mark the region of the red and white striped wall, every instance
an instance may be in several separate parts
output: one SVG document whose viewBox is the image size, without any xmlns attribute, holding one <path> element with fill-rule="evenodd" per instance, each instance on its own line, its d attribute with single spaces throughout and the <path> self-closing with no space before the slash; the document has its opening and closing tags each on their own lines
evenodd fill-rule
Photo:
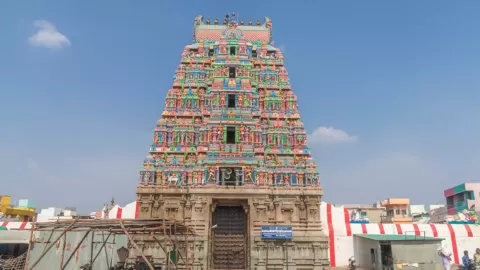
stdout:
<svg viewBox="0 0 480 270">
<path fill-rule="evenodd" d="M 26 222 L 13 222 L 3 221 L 5 222 L 0 221 L 0 226 L 6 227 L 9 230 L 23 230 L 30 229 L 31 227 L 31 223 L 24 221 Z"/>
<path fill-rule="evenodd" d="M 129 204 L 128 203 L 125 207 L 121 207 L 117 205 L 116 205 L 111 209 L 108 215 L 109 220 L 110 219 L 133 219 L 138 218 L 138 205 L 137 201 L 135 201 Z"/>
<path fill-rule="evenodd" d="M 329 237 L 329 256 L 331 267 L 348 265 L 348 258 L 354 255 L 354 250 L 353 235 L 358 234 L 394 234 L 403 235 L 403 234 L 444 238 L 442 245 L 445 249 L 451 251 L 453 255 L 453 261 L 457 264 L 461 263 L 461 258 L 464 250 L 468 250 L 472 254 L 480 244 L 480 226 L 464 224 L 459 225 L 441 224 L 350 224 L 350 216 L 348 210 L 343 207 L 336 207 L 327 203 L 322 203 L 321 208 L 321 218 L 323 222 L 324 230 L 325 234 Z"/>
</svg>

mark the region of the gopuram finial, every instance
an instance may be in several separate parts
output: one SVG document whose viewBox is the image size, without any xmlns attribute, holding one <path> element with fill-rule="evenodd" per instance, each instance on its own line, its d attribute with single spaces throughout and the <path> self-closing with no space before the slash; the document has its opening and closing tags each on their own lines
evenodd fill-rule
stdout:
<svg viewBox="0 0 480 270">
<path fill-rule="evenodd" d="M 248 25 L 251 26 L 253 25 L 252 19 L 249 19 Z"/>
<path fill-rule="evenodd" d="M 218 18 L 216 18 L 214 22 L 214 25 L 218 25 Z"/>
<path fill-rule="evenodd" d="M 244 20 L 241 20 L 240 23 L 240 25 L 244 25 Z"/>
<path fill-rule="evenodd" d="M 206 23 L 208 25 L 210 25 L 210 18 L 207 18 Z"/>
<path fill-rule="evenodd" d="M 260 24 L 260 20 L 258 19 L 257 19 L 256 24 L 258 26 L 262 25 Z"/>
</svg>

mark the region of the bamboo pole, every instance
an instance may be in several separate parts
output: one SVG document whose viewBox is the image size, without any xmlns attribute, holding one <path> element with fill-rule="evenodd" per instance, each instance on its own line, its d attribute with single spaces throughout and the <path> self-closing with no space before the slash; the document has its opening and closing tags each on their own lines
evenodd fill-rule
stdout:
<svg viewBox="0 0 480 270">
<path fill-rule="evenodd" d="M 95 262 L 97 258 L 100 254 L 106 243 L 112 234 L 111 231 L 105 240 L 104 236 L 103 239 L 104 239 L 104 243 L 103 241 L 102 245 L 98 251 L 92 262 L 93 263 Z M 108 255 L 107 257 L 107 266 L 108 264 Z M 102 237 L 103 235 L 103 233 L 102 231 Z"/>
<path fill-rule="evenodd" d="M 67 239 L 66 234 L 64 234 L 63 239 L 62 249 L 60 263 L 60 269 L 62 269 L 65 253 L 66 243 Z"/>
<path fill-rule="evenodd" d="M 70 256 L 69 257 L 66 262 L 62 267 L 62 270 L 64 270 L 70 261 L 73 257 L 75 253 L 80 247 L 83 242 L 87 237 L 89 235 L 90 231 L 88 231 L 77 245 Z"/>
<path fill-rule="evenodd" d="M 158 245 L 159 243 L 160 247 L 164 252 L 167 257 L 167 252 L 166 250 L 161 244 L 160 240 L 153 235 L 152 234 L 152 238 L 157 242 Z"/>
<path fill-rule="evenodd" d="M 47 253 L 55 244 L 58 240 L 70 230 L 79 219 L 80 218 L 77 218 L 65 229 L 64 230 L 60 236 L 47 247 L 42 254 L 35 262 L 30 268 L 30 270 L 32 270 L 41 260 Z"/>
<path fill-rule="evenodd" d="M 166 232 L 165 221 L 165 217 L 162 221 L 163 222 L 163 226 L 164 236 L 163 234 L 164 246 L 166 243 Z M 167 269 L 169 270 L 169 264 L 170 262 L 169 253 L 170 252 L 166 253 L 166 257 Z"/>
<path fill-rule="evenodd" d="M 110 266 L 113 267 L 114 253 L 116 246 L 116 234 L 114 234 L 113 241 L 112 253 L 111 255 Z"/>
<path fill-rule="evenodd" d="M 34 229 L 36 221 L 36 215 L 33 219 L 33 222 L 31 224 L 29 240 L 29 243 L 26 258 L 26 263 L 25 265 L 24 270 L 28 270 L 28 262 L 30 258 L 30 254 L 33 242 L 32 240 L 33 236 Z"/>
<path fill-rule="evenodd" d="M 185 236 L 185 252 L 186 262 L 185 260 L 186 266 L 186 270 L 189 270 L 189 266 L 188 251 L 188 234 L 189 236 L 188 230 L 188 226 L 187 228 L 187 232 Z"/>
<path fill-rule="evenodd" d="M 92 234 L 90 246 L 90 266 L 93 267 L 93 258 L 94 246 L 94 242 L 95 232 L 96 231 L 92 232 Z"/>
<path fill-rule="evenodd" d="M 110 269 L 111 263 L 110 265 L 108 254 L 106 245 L 104 245 L 105 256 L 108 268 L 109 269 Z M 102 237 L 106 243 L 109 237 L 112 233 L 111 231 L 109 235 L 107 238 L 107 240 L 105 240 L 103 232 L 102 233 Z"/>
<path fill-rule="evenodd" d="M 132 244 L 135 248 L 140 254 L 141 256 L 149 267 L 151 269 L 149 270 L 154 270 L 154 269 L 149 260 L 147 260 L 147 259 L 143 253 L 135 242 L 131 236 L 125 228 L 122 221 L 120 221 L 120 225 L 124 231 L 124 232 L 128 238 L 132 243 Z"/>
</svg>

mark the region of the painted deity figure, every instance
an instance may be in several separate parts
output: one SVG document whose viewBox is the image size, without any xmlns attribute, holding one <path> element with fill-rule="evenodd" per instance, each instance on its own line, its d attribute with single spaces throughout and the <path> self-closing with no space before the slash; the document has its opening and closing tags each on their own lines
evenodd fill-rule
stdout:
<svg viewBox="0 0 480 270">
<path fill-rule="evenodd" d="M 228 83 L 228 87 L 230 88 L 234 88 L 236 87 L 236 83 L 235 79 L 229 79 Z"/>
<path fill-rule="evenodd" d="M 241 107 L 243 105 L 244 101 L 243 102 L 244 98 L 242 94 L 241 94 L 239 95 L 238 96 L 238 103 Z"/>
<path fill-rule="evenodd" d="M 208 182 L 212 181 L 213 179 L 213 182 L 216 182 L 216 169 L 212 167 L 210 168 L 209 169 L 209 175 L 207 181 Z"/>
<path fill-rule="evenodd" d="M 244 169 L 245 173 L 245 182 L 253 182 L 252 171 L 253 170 L 249 167 L 248 167 Z"/>
<path fill-rule="evenodd" d="M 216 137 L 217 129 L 218 128 L 214 127 L 211 129 L 211 133 L 209 128 L 209 132 L 210 136 L 210 141 L 212 142 L 216 141 Z"/>
<path fill-rule="evenodd" d="M 221 141 L 223 136 L 223 126 L 221 125 L 219 125 L 217 131 L 217 141 Z"/>
<path fill-rule="evenodd" d="M 245 54 L 246 53 L 246 49 L 245 46 L 240 46 L 238 52 L 240 54 Z"/>
<path fill-rule="evenodd" d="M 226 104 L 226 100 L 225 95 L 221 95 L 220 98 L 220 106 L 225 106 Z"/>
<path fill-rule="evenodd" d="M 284 174 L 282 178 L 283 178 L 282 180 L 282 184 L 289 185 L 290 185 L 290 177 L 288 173 Z"/>
</svg>

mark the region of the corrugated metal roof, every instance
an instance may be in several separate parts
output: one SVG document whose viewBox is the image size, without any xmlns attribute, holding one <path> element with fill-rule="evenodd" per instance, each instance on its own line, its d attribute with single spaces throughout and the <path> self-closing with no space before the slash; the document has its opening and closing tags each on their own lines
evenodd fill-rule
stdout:
<svg viewBox="0 0 480 270">
<path fill-rule="evenodd" d="M 377 234 L 356 234 L 356 236 L 376 241 L 440 241 L 444 240 L 443 238 L 429 237 L 425 236 L 405 235 L 383 234 L 385 235 Z"/>
</svg>

